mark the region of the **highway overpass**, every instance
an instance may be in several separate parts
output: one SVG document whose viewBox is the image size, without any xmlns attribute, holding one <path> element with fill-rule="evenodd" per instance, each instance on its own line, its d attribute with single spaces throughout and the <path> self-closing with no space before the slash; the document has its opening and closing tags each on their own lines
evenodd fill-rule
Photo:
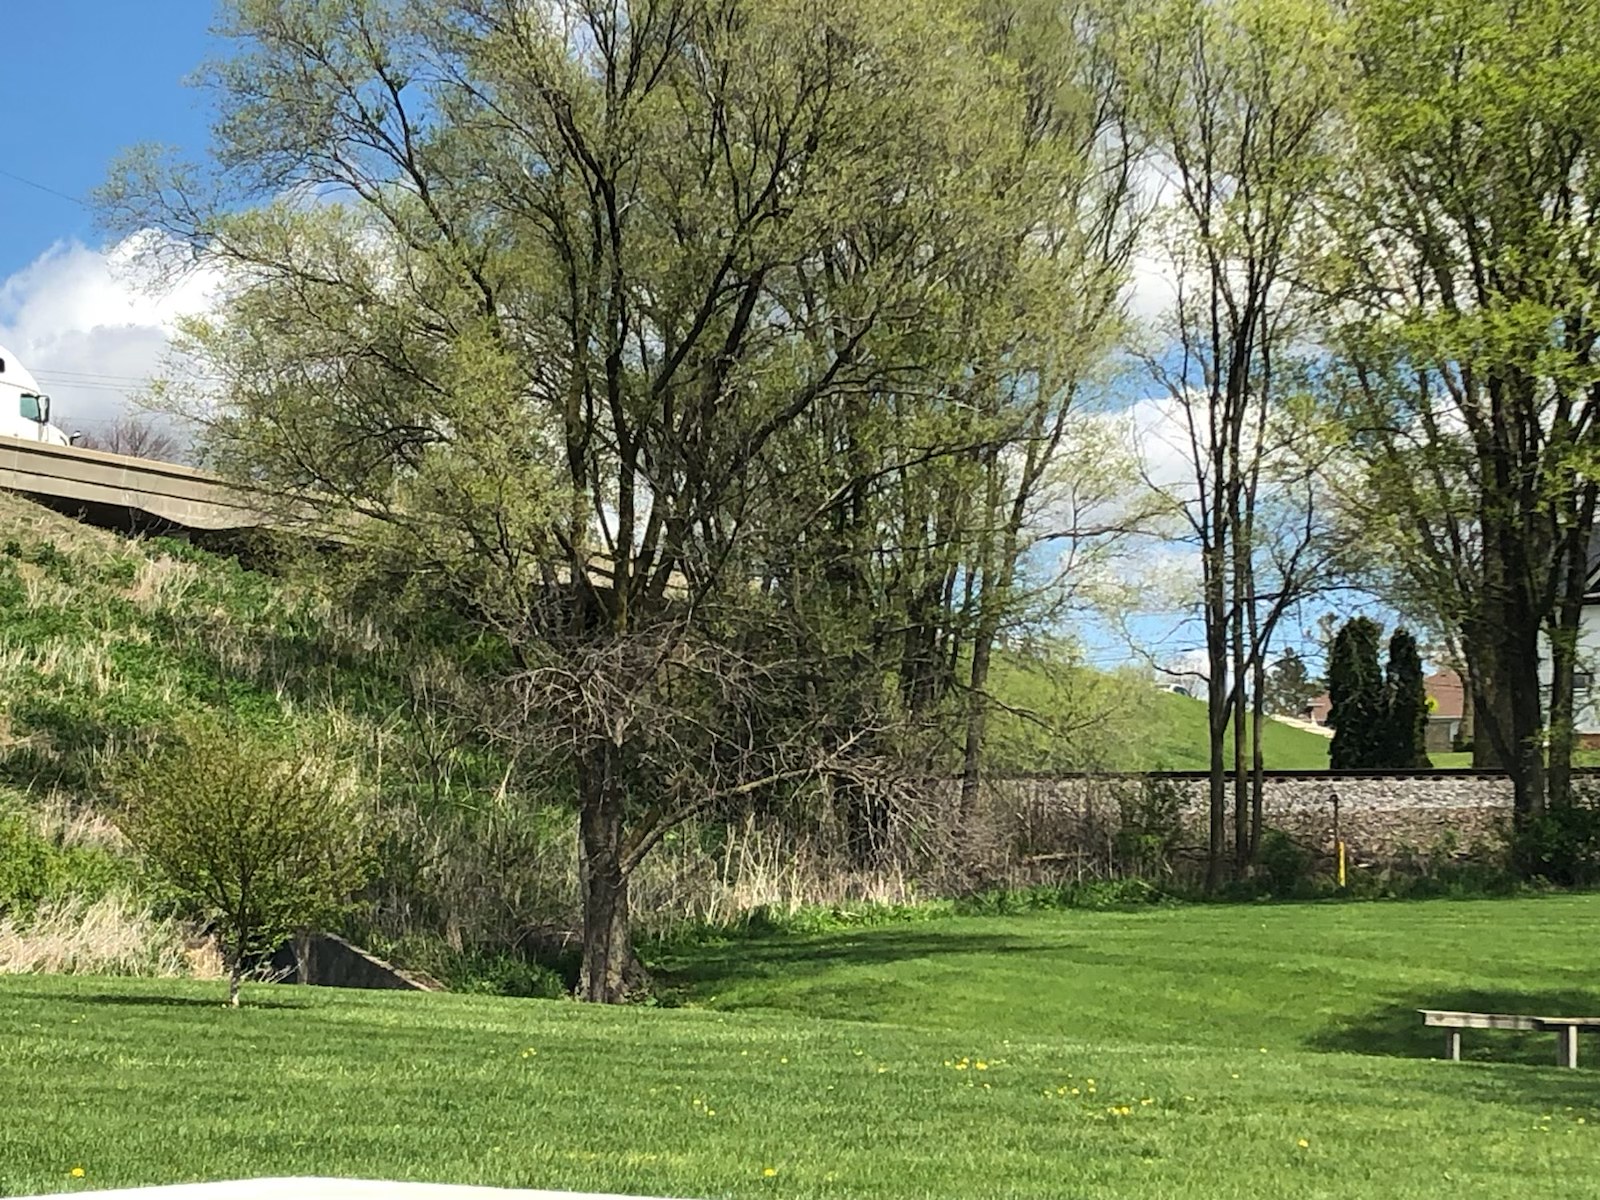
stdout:
<svg viewBox="0 0 1600 1200">
<path fill-rule="evenodd" d="M 273 514 L 253 504 L 250 496 L 212 474 L 179 465 L 75 447 L 65 447 L 0 436 L 0 491 L 13 491 L 62 513 L 98 527 L 132 533 L 189 536 L 230 544 L 228 535 L 273 526 L 312 535 L 320 544 L 337 545 L 349 540 L 347 532 L 320 519 L 310 504 L 302 511 L 301 519 L 289 520 L 281 508 Z M 589 579 L 600 588 L 611 587 L 611 565 L 599 556 L 589 565 Z M 686 586 L 681 574 L 669 576 L 668 595 L 682 595 Z M 569 577 L 565 564 L 557 568 L 557 578 L 564 581 Z"/>
<path fill-rule="evenodd" d="M 257 528 L 270 523 L 270 517 L 252 504 L 249 497 L 207 473 L 179 465 L 80 448 L 58 446 L 0 436 L 0 489 L 17 492 L 56 510 L 101 527 L 146 533 L 227 533 Z"/>
</svg>

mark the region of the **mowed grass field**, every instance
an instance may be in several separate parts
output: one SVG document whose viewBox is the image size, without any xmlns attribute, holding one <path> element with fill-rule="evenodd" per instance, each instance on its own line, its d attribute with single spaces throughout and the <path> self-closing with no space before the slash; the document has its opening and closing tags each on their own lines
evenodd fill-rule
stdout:
<svg viewBox="0 0 1600 1200">
<path fill-rule="evenodd" d="M 220 1008 L 218 985 L 80 978 L 14 977 L 0 981 L 0 1194 L 266 1175 L 346 1175 L 694 1197 L 1406 1197 L 1600 1194 L 1600 1045 L 1587 1046 L 1589 1070 L 1559 1071 L 1550 1036 L 1467 1033 L 1468 1063 L 1433 1061 L 1440 1040 L 1411 1011 L 1423 1004 L 1537 1012 L 1600 1012 L 1595 938 L 1600 896 L 1534 900 L 1206 907 L 929 921 L 695 948 L 664 962 L 683 1007 L 602 1010 L 566 1003 L 257 986 L 240 1013 Z"/>
</svg>

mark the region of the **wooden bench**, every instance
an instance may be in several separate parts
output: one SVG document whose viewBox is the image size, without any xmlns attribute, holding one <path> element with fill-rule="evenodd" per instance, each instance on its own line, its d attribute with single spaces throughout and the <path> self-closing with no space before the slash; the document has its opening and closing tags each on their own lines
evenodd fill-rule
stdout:
<svg viewBox="0 0 1600 1200">
<path fill-rule="evenodd" d="M 1559 1017 L 1465 1012 L 1442 1010 L 1421 1010 L 1425 1025 L 1446 1028 L 1446 1059 L 1460 1061 L 1461 1029 L 1507 1029 L 1557 1033 L 1557 1065 L 1569 1068 L 1578 1066 L 1578 1049 L 1577 1034 L 1581 1031 L 1600 1031 L 1600 1017 Z"/>
</svg>

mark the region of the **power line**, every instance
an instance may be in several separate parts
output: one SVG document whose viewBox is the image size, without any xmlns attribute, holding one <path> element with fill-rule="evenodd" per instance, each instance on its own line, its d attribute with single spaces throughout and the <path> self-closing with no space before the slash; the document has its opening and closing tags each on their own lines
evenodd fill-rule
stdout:
<svg viewBox="0 0 1600 1200">
<path fill-rule="evenodd" d="M 42 377 L 47 377 L 64 380 L 70 377 L 89 380 L 121 382 L 144 382 L 146 377 L 140 377 L 106 373 L 84 372 L 60 369 L 53 369 L 41 373 Z"/>
<path fill-rule="evenodd" d="M 123 394 L 136 390 L 144 384 L 133 384 L 123 385 L 107 383 L 95 383 L 67 380 L 54 380 L 45 378 L 40 381 L 45 385 L 76 391 L 96 391 Z"/>
<path fill-rule="evenodd" d="M 89 208 L 88 204 L 82 199 L 16 174 L 0 167 L 0 175 L 15 182 L 67 201 L 84 208 Z"/>
</svg>

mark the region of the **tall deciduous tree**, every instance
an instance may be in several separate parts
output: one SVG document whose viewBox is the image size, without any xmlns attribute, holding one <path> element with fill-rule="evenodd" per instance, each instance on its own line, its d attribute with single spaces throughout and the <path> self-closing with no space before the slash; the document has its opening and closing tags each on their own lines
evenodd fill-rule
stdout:
<svg viewBox="0 0 1600 1200">
<path fill-rule="evenodd" d="M 131 227 L 155 227 L 229 268 L 233 289 L 219 318 L 190 325 L 187 348 L 222 386 L 188 407 L 211 411 L 204 445 L 211 462 L 270 491 L 350 513 L 345 536 L 373 539 L 504 641 L 514 661 L 485 723 L 539 753 L 577 799 L 584 929 L 580 996 L 612 1002 L 641 984 L 628 921 L 630 875 L 676 822 L 721 801 L 842 777 L 873 785 L 864 755 L 953 668 L 962 648 L 939 617 L 997 558 L 970 545 L 1022 490 L 1010 483 L 972 515 L 987 463 L 1048 463 L 1057 403 L 986 408 L 992 390 L 1054 358 L 1016 349 L 1032 313 L 1071 322 L 1062 280 L 1087 289 L 1085 343 L 1102 341 L 1106 293 L 1116 293 L 1118 221 L 1102 199 L 1107 126 L 1093 74 L 1040 68 L 997 32 L 1006 13 L 936 0 L 884 7 L 831 0 L 645 0 L 542 6 L 513 0 L 234 0 L 227 28 L 235 51 L 211 75 L 222 105 L 213 169 L 173 167 L 135 156 L 107 191 L 109 207 Z M 861 620 L 878 569 L 895 582 L 883 623 Z M 898 669 L 883 671 L 887 646 L 900 646 Z"/>
<path fill-rule="evenodd" d="M 1141 16 L 1131 63 L 1139 122 L 1150 143 L 1150 169 L 1163 194 L 1164 245 L 1176 291 L 1160 343 L 1145 361 L 1180 418 L 1180 448 L 1190 475 L 1172 497 L 1201 563 L 1201 602 L 1210 685 L 1207 698 L 1210 760 L 1208 885 L 1217 886 L 1227 868 L 1227 733 L 1235 729 L 1234 870 L 1246 870 L 1259 834 L 1263 673 L 1276 625 L 1321 571 L 1310 448 L 1286 454 L 1282 443 L 1303 437 L 1304 423 L 1288 416 L 1308 381 L 1295 353 L 1303 338 L 1307 296 L 1296 275 L 1313 207 L 1333 164 L 1331 124 L 1342 90 L 1340 28 L 1330 5 L 1311 0 L 1161 0 Z M 1276 539 L 1265 529 L 1267 504 L 1289 510 Z M 1246 758 L 1246 707 L 1253 694 L 1257 737 Z"/>
<path fill-rule="evenodd" d="M 1572 668 L 1596 498 L 1596 456 L 1600 393 L 1594 317 L 1600 273 L 1595 221 L 1600 191 L 1600 28 L 1554 0 L 1359 0 L 1349 6 L 1359 83 L 1352 93 L 1353 154 L 1343 204 L 1330 206 L 1343 222 L 1342 266 L 1334 286 L 1351 301 L 1346 343 L 1351 377 L 1353 441 L 1367 468 L 1362 501 L 1394 532 L 1395 554 L 1459 645 L 1472 684 L 1476 742 L 1512 773 L 1518 820 L 1568 796 L 1571 749 Z M 1552 698 L 1547 715 L 1538 671 L 1542 634 L 1554 664 Z M 1550 767 L 1546 775 L 1544 740 L 1548 714 Z"/>
</svg>

